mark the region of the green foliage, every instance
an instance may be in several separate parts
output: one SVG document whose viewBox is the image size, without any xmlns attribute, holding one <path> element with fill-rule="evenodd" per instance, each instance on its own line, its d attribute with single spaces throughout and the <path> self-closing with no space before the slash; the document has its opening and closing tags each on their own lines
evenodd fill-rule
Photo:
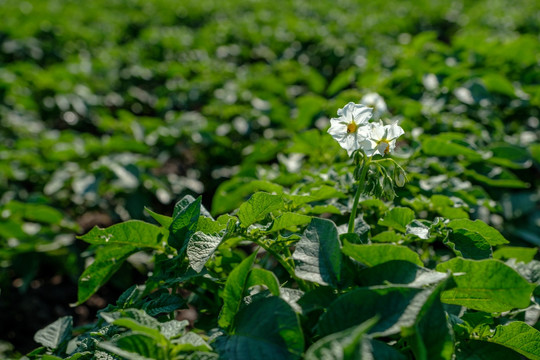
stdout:
<svg viewBox="0 0 540 360">
<path fill-rule="evenodd" d="M 3 316 L 1 332 L 15 343 L 13 328 L 26 321 L 12 320 L 19 314 L 7 299 L 30 299 L 55 274 L 67 283 L 78 280 L 77 304 L 92 308 L 101 295 L 108 301 L 93 323 L 78 327 L 82 306 L 74 319 L 62 317 L 34 335 L 40 347 L 26 355 L 31 359 L 252 359 L 357 359 L 539 359 L 539 184 L 540 154 L 538 124 L 540 101 L 538 3 L 521 0 L 511 5 L 501 0 L 468 2 L 420 1 L 283 1 L 279 3 L 255 1 L 94 1 L 84 5 L 67 1 L 6 0 L 0 6 L 5 19 L 0 26 L 0 280 Z M 382 121 L 399 123 L 405 130 L 392 157 L 374 157 L 356 209 L 353 199 L 360 173 L 326 131 L 336 109 L 373 91 L 385 96 L 389 111 Z M 359 211 L 352 218 L 355 232 L 346 232 L 352 208 Z M 0 358 L 20 356 L 0 346 Z M 33 318 L 40 319 L 48 308 L 40 307 Z M 107 298 L 123 291 L 116 303 Z"/>
</svg>

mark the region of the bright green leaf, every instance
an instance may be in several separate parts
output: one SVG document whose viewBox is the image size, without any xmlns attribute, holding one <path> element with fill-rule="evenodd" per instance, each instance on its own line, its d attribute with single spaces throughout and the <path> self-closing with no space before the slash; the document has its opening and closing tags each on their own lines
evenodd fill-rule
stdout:
<svg viewBox="0 0 540 360">
<path fill-rule="evenodd" d="M 253 268 L 250 273 L 246 283 L 246 289 L 256 285 L 265 285 L 270 291 L 273 295 L 278 296 L 280 295 L 280 291 L 279 282 L 277 278 L 274 273 L 268 270 L 263 269 L 259 268 Z"/>
<path fill-rule="evenodd" d="M 495 332 L 493 335 L 483 339 L 483 340 L 501 345 L 511 349 L 523 355 L 532 360 L 540 360 L 540 331 L 530 326 L 523 322 L 515 321 L 505 325 L 499 325 L 495 328 Z"/>
<path fill-rule="evenodd" d="M 521 262 L 528 263 L 532 261 L 537 253 L 538 253 L 538 249 L 536 248 L 520 247 L 507 246 L 497 249 L 493 254 L 493 258 L 501 260 L 516 259 L 516 261 Z"/>
<path fill-rule="evenodd" d="M 455 287 L 444 291 L 441 296 L 441 300 L 445 303 L 465 306 L 477 310 L 489 312 L 500 312 L 507 311 L 517 308 L 526 308 L 529 304 L 534 285 L 529 283 L 514 270 L 500 261 L 494 260 L 484 260 L 478 261 L 455 258 L 437 266 L 435 270 L 443 272 L 450 271 L 454 274 Z"/>
<path fill-rule="evenodd" d="M 447 226 L 455 231 L 458 230 L 463 230 L 467 232 L 471 232 L 477 234 L 483 238 L 492 246 L 507 244 L 508 242 L 500 233 L 499 231 L 480 220 L 457 219 L 449 222 Z"/>
<path fill-rule="evenodd" d="M 115 245 L 124 245 L 133 247 L 163 249 L 163 242 L 166 231 L 163 229 L 152 224 L 136 220 L 132 220 L 114 225 L 104 229 L 95 227 L 86 234 L 77 238 L 92 244 Z"/>
<path fill-rule="evenodd" d="M 370 267 L 390 261 L 395 260 L 401 260 L 408 261 L 417 265 L 424 266 L 418 254 L 404 246 L 391 244 L 352 244 L 348 242 L 345 242 L 342 250 L 345 255 L 349 256 L 367 266 Z"/>
<path fill-rule="evenodd" d="M 311 220 L 312 217 L 296 213 L 289 212 L 285 212 L 278 216 L 273 222 L 269 230 L 267 231 L 278 231 L 283 229 L 287 229 L 308 224 Z"/>
<path fill-rule="evenodd" d="M 279 209 L 283 206 L 282 195 L 274 195 L 262 192 L 259 192 L 252 195 L 252 197 L 246 202 L 241 205 L 237 214 L 242 226 L 247 227 L 252 224 L 263 219 L 267 215 L 273 211 Z"/>
<path fill-rule="evenodd" d="M 406 227 L 415 217 L 414 211 L 409 208 L 401 207 L 395 207 L 387 212 L 383 219 L 379 220 L 378 224 L 392 228 L 404 233 L 406 232 Z"/>
</svg>

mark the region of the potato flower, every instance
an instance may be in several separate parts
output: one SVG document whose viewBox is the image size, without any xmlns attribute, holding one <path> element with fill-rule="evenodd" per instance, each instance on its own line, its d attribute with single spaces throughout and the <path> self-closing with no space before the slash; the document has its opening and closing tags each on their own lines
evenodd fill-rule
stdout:
<svg viewBox="0 0 540 360">
<path fill-rule="evenodd" d="M 373 119 L 377 120 L 388 111 L 387 106 L 383 98 L 379 94 L 375 93 L 369 93 L 364 95 L 360 101 L 360 103 L 369 107 L 373 109 Z"/>
<path fill-rule="evenodd" d="M 392 152 L 395 148 L 396 139 L 400 136 L 404 134 L 404 130 L 395 123 L 388 125 L 383 125 L 382 121 L 370 123 L 369 133 L 366 140 L 361 141 L 360 146 L 367 156 L 379 155 L 383 156 Z"/>
<path fill-rule="evenodd" d="M 360 143 L 368 139 L 369 132 L 370 128 L 369 124 L 369 120 L 372 116 L 372 109 L 363 105 L 350 102 L 337 112 L 339 118 L 332 118 L 330 121 L 331 125 L 328 132 L 333 138 L 337 140 L 341 147 L 347 150 L 349 157 L 356 150 L 360 149 Z"/>
</svg>

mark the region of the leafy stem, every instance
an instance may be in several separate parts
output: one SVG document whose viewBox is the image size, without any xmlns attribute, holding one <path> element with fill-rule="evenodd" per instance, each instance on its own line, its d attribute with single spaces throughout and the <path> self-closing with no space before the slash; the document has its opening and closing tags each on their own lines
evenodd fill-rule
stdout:
<svg viewBox="0 0 540 360">
<path fill-rule="evenodd" d="M 363 191 L 365 187 L 365 181 L 367 173 L 368 172 L 370 163 L 372 158 L 367 156 L 364 158 L 363 167 L 359 179 L 357 183 L 357 188 L 350 216 L 348 227 L 348 233 L 354 233 L 354 222 L 355 220 L 360 196 Z"/>
<path fill-rule="evenodd" d="M 262 239 L 258 238 L 254 238 L 253 241 L 258 245 L 264 249 L 274 257 L 283 267 L 287 271 L 291 277 L 296 280 L 299 286 L 302 291 L 306 291 L 310 290 L 310 286 L 303 280 L 297 277 L 295 273 L 294 267 L 285 259 Z"/>
</svg>

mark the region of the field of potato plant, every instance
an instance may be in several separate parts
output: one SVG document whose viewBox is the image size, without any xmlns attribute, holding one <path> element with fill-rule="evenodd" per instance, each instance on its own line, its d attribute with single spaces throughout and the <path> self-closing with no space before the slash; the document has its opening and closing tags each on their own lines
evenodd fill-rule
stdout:
<svg viewBox="0 0 540 360">
<path fill-rule="evenodd" d="M 0 358 L 57 360 L 178 359 L 303 359 L 540 360 L 540 3 L 536 1 L 387 1 L 145 0 L 5 0 L 0 3 L 0 173 Z"/>
</svg>

